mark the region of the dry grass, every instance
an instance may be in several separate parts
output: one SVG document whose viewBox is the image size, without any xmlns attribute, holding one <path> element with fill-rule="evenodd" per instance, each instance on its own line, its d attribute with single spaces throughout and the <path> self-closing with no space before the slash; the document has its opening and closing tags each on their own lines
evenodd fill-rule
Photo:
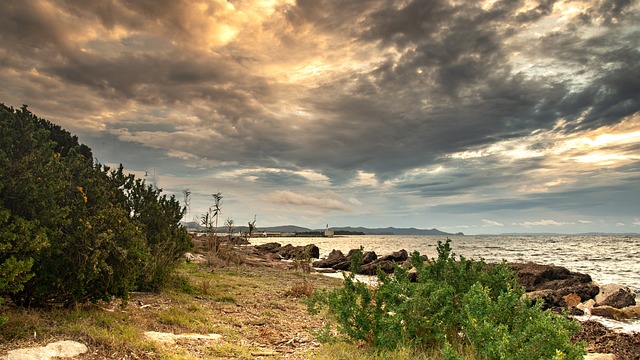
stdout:
<svg viewBox="0 0 640 360">
<path fill-rule="evenodd" d="M 84 305 L 74 309 L 22 309 L 11 306 L 9 301 L 4 302 L 2 311 L 9 316 L 9 323 L 0 329 L 0 354 L 15 348 L 45 345 L 50 342 L 64 339 L 80 341 L 88 345 L 90 351 L 78 359 L 215 359 L 219 358 L 250 359 L 266 356 L 271 359 L 312 359 L 319 346 L 310 331 L 322 327 L 323 321 L 321 317 L 309 315 L 301 297 L 311 294 L 314 289 L 338 286 L 341 281 L 314 274 L 308 274 L 266 266 L 250 266 L 224 260 L 223 268 L 210 267 L 205 264 L 184 264 L 180 269 L 170 289 L 160 294 L 148 293 L 133 293 L 126 305 L 115 302 Z M 180 341 L 170 347 L 145 339 L 144 331 L 180 333 L 222 334 L 222 341 L 214 343 L 198 341 Z"/>
<path fill-rule="evenodd" d="M 299 263 L 274 262 L 254 257 L 223 245 L 216 256 L 208 256 L 208 264 L 187 263 L 180 267 L 169 289 L 161 293 L 132 293 L 127 304 L 115 302 L 84 305 L 74 309 L 24 309 L 13 307 L 7 299 L 0 312 L 9 316 L 9 323 L 0 328 L 0 356 L 10 349 L 43 345 L 60 340 L 80 341 L 89 347 L 89 352 L 76 359 L 289 359 L 360 359 L 364 360 L 391 359 L 441 359 L 442 355 L 431 353 L 415 353 L 409 350 L 381 351 L 346 342 L 333 331 L 328 334 L 329 343 L 320 344 L 314 336 L 326 329 L 327 318 L 309 315 L 303 299 L 314 291 L 341 286 L 341 280 L 307 272 Z M 143 333 L 147 331 L 178 333 L 222 334 L 222 341 L 180 340 L 171 345 L 161 344 L 147 339 Z"/>
</svg>

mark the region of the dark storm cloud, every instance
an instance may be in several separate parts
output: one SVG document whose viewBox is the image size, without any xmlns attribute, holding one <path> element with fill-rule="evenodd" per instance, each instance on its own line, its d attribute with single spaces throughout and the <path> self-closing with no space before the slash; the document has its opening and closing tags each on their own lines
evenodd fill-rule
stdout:
<svg viewBox="0 0 640 360">
<path fill-rule="evenodd" d="M 565 191 L 538 194 L 519 197 L 506 198 L 475 202 L 441 205 L 435 206 L 434 209 L 439 213 L 462 214 L 497 212 L 509 211 L 532 210 L 568 212 L 572 212 L 582 216 L 606 217 L 611 216 L 625 216 L 636 213 L 637 204 L 640 200 L 640 196 L 629 196 L 635 192 L 639 178 L 634 178 L 624 183 L 608 186 L 597 186 Z"/>
<path fill-rule="evenodd" d="M 369 73 L 335 82 L 325 88 L 317 88 L 315 107 L 340 120 L 340 127 L 325 128 L 327 137 L 318 138 L 317 143 L 326 143 L 328 137 L 341 145 L 349 144 L 342 157 L 333 156 L 340 148 L 314 152 L 314 156 L 306 159 L 320 167 L 323 155 L 328 166 L 349 171 L 356 164 L 385 178 L 405 169 L 432 163 L 439 155 L 462 150 L 469 147 L 491 144 L 498 140 L 522 136 L 541 129 L 551 129 L 560 118 L 582 121 L 568 124 L 566 131 L 592 129 L 616 123 L 640 109 L 638 77 L 639 62 L 637 46 L 630 46 L 623 41 L 601 41 L 607 34 L 589 37 L 567 30 L 567 34 L 558 33 L 555 41 L 543 38 L 539 43 L 523 42 L 516 50 L 534 53 L 539 44 L 547 55 L 537 55 L 543 60 L 549 56 L 556 56 L 555 65 L 570 67 L 581 59 L 587 62 L 576 70 L 564 69 L 560 74 L 528 76 L 514 72 L 509 57 L 513 49 L 504 45 L 527 29 L 526 25 L 549 15 L 554 1 L 544 1 L 523 13 L 520 8 L 523 2 L 499 2 L 488 10 L 482 10 L 470 2 L 455 6 L 443 1 L 411 1 L 401 8 L 390 2 L 378 3 L 359 31 L 359 41 L 377 43 L 381 49 L 394 49 L 402 54 L 399 59 L 390 59 Z M 623 14 L 629 3 L 621 2 L 614 6 L 603 5 L 590 11 L 596 16 L 606 18 Z M 580 90 L 571 86 L 574 73 L 586 70 L 599 72 Z M 323 2 L 299 3 L 305 13 L 323 13 Z M 367 144 L 363 139 L 385 139 Z M 606 72 L 599 71 L 605 64 L 611 69 Z M 428 99 L 429 104 L 421 106 L 423 99 Z M 315 20 L 323 17 L 308 15 Z"/>
<path fill-rule="evenodd" d="M 0 12 L 0 81 L 12 90 L 0 92 L 2 102 L 29 103 L 41 115 L 79 132 L 116 157 L 111 141 L 99 142 L 101 137 L 115 136 L 129 161 L 136 164 L 135 153 L 158 158 L 145 163 L 219 166 L 213 172 L 261 187 L 305 189 L 334 185 L 357 188 L 383 186 L 390 191 L 417 199 L 485 196 L 491 200 L 436 207 L 453 213 L 546 208 L 562 211 L 574 206 L 585 208 L 588 201 L 616 205 L 598 194 L 609 192 L 629 211 L 632 197 L 616 196 L 630 190 L 629 181 L 637 172 L 638 142 L 614 143 L 597 150 L 618 155 L 624 165 L 608 167 L 620 183 L 621 193 L 614 186 L 604 187 L 596 164 L 564 172 L 575 159 L 590 161 L 591 148 L 571 150 L 571 156 L 550 151 L 563 137 L 597 136 L 600 130 L 633 131 L 640 106 L 640 15 L 637 1 L 470 1 L 416 0 L 401 1 L 305 0 L 269 5 L 265 2 L 211 0 L 202 2 L 161 0 L 58 1 L 9 0 Z M 527 195 L 555 180 L 549 176 L 532 179 L 545 171 L 568 177 L 584 176 L 573 193 L 563 186 L 538 195 Z M 274 203 L 307 204 L 334 209 L 346 208 L 285 191 L 274 196 Z M 366 204 L 366 200 L 353 196 L 354 202 Z M 546 133 L 552 140 L 534 137 Z M 551 156 L 528 155 L 537 151 Z"/>
</svg>

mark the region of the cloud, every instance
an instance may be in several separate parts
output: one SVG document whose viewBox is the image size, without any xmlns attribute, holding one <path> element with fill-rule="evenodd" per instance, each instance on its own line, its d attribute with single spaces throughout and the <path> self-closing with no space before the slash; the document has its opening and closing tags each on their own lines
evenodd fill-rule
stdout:
<svg viewBox="0 0 640 360">
<path fill-rule="evenodd" d="M 552 220 L 546 220 L 540 219 L 542 220 L 534 221 L 528 221 L 520 223 L 518 223 L 513 225 L 518 225 L 527 227 L 544 226 L 562 226 L 575 224 L 572 222 L 564 222 Z"/>
<path fill-rule="evenodd" d="M 640 200 L 635 188 L 640 176 L 640 66 L 639 36 L 640 6 L 634 1 L 392 1 L 209 1 L 205 2 L 112 0 L 80 3 L 67 0 L 9 1 L 0 13 L 0 84 L 0 101 L 17 107 L 26 102 L 32 111 L 79 135 L 102 160 L 146 169 L 150 166 L 183 176 L 184 182 L 198 181 L 237 186 L 257 197 L 266 193 L 283 204 L 305 204 L 320 208 L 354 208 L 370 213 L 390 203 L 390 213 L 405 214 L 416 221 L 435 214 L 454 215 L 474 224 L 491 216 L 509 223 L 526 223 L 504 215 L 538 213 L 573 219 L 610 216 L 626 217 Z M 338 189 L 343 198 L 312 203 L 326 189 Z"/>
<path fill-rule="evenodd" d="M 640 218 L 634 218 L 634 220 L 632 224 L 635 226 L 640 226 Z"/>
<path fill-rule="evenodd" d="M 503 227 L 504 225 L 505 224 L 495 221 L 486 219 L 482 219 L 483 225 L 484 226 L 494 226 Z"/>
<path fill-rule="evenodd" d="M 316 194 L 299 194 L 289 191 L 279 190 L 263 196 L 261 198 L 262 201 L 281 205 L 297 207 L 310 207 L 327 211 L 350 211 L 352 210 L 350 206 L 341 201 L 341 197 L 335 193 L 328 191 Z"/>
</svg>

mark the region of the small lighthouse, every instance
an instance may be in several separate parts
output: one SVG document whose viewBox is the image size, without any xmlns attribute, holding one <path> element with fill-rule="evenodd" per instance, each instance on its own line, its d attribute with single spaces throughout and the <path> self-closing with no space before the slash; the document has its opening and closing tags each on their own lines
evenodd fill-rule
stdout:
<svg viewBox="0 0 640 360">
<path fill-rule="evenodd" d="M 334 233 L 333 229 L 330 229 L 327 223 L 326 228 L 326 229 L 324 233 L 324 237 L 330 237 L 330 238 L 334 237 Z"/>
</svg>

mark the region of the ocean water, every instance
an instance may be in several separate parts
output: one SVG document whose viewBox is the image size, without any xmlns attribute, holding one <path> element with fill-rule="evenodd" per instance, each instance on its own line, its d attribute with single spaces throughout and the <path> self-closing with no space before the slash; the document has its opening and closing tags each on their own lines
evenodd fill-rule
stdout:
<svg viewBox="0 0 640 360">
<path fill-rule="evenodd" d="M 483 259 L 487 262 L 532 262 L 566 267 L 571 271 L 589 274 L 597 284 L 619 284 L 627 286 L 640 295 L 640 236 L 621 236 L 599 235 L 578 236 L 574 235 L 496 236 L 468 236 L 449 236 L 453 252 L 466 258 Z M 438 240 L 445 241 L 448 237 L 438 236 L 362 235 L 364 236 L 337 236 L 333 238 L 315 237 L 289 237 L 251 238 L 251 244 L 257 245 L 269 242 L 277 242 L 283 245 L 289 244 L 297 245 L 316 244 L 320 250 L 320 257 L 325 257 L 334 249 L 340 250 L 345 254 L 351 249 L 363 247 L 365 251 L 372 250 L 380 256 L 402 249 L 411 252 L 415 250 L 431 258 L 437 255 L 436 249 Z M 624 323 L 595 318 L 613 329 L 624 331 L 640 331 L 640 321 L 636 320 Z M 636 301 L 640 302 L 640 296 L 636 296 Z"/>
<path fill-rule="evenodd" d="M 475 259 L 483 259 L 487 262 L 499 262 L 503 260 L 510 262 L 531 262 L 563 266 L 570 270 L 588 274 L 599 284 L 613 283 L 625 285 L 640 294 L 640 236 L 584 236 L 562 235 L 544 236 L 540 235 L 530 236 L 467 236 L 450 236 L 452 249 L 456 254 Z M 269 242 L 297 245 L 316 244 L 320 250 L 320 257 L 324 257 L 335 248 L 346 254 L 350 249 L 364 247 L 364 251 L 373 250 L 379 255 L 385 255 L 401 249 L 411 252 L 415 250 L 430 257 L 435 257 L 438 240 L 445 241 L 447 237 L 439 236 L 365 235 L 361 236 L 337 236 L 333 238 L 313 237 L 290 237 L 252 238 L 251 243 L 257 245 Z"/>
</svg>

